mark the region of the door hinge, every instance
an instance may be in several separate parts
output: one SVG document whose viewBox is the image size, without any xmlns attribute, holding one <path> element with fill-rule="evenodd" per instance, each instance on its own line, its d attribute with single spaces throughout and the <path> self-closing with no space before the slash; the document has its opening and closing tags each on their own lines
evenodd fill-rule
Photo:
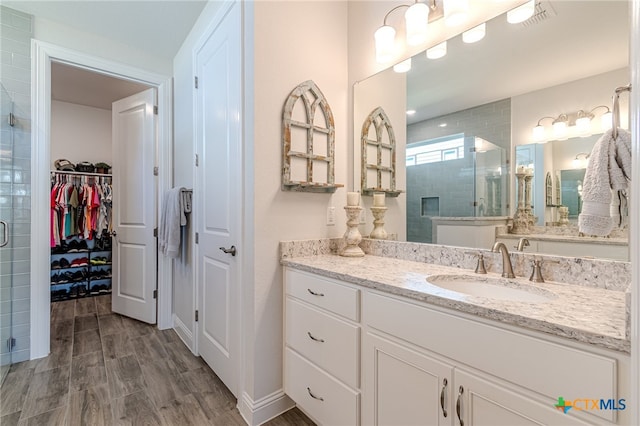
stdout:
<svg viewBox="0 0 640 426">
<path fill-rule="evenodd" d="M 197 231 L 195 234 L 195 243 L 198 244 L 199 242 L 199 234 Z"/>
<path fill-rule="evenodd" d="M 14 114 L 13 113 L 9 113 L 8 118 L 8 123 L 10 127 L 14 127 L 16 122 L 16 119 Z"/>
<path fill-rule="evenodd" d="M 158 227 L 154 228 L 153 232 L 153 236 L 156 237 L 158 237 L 158 228 L 156 228 Z"/>
<path fill-rule="evenodd" d="M 477 206 L 479 205 L 477 201 L 473 201 L 472 203 L 471 201 L 471 206 L 475 207 L 479 207 Z"/>
<path fill-rule="evenodd" d="M 195 165 L 196 167 L 199 166 L 199 158 L 198 154 L 195 154 Z"/>
<path fill-rule="evenodd" d="M 8 340 L 7 338 L 7 347 L 9 352 L 11 352 L 16 345 L 16 339 L 12 337 L 11 336 Z"/>
<path fill-rule="evenodd" d="M 158 115 L 158 106 L 156 105 L 155 104 L 153 108 L 154 110 L 154 115 Z"/>
<path fill-rule="evenodd" d="M 153 172 L 154 176 L 158 176 L 159 172 L 159 167 L 157 166 L 155 166 L 153 170 Z"/>
<path fill-rule="evenodd" d="M 153 298 L 156 299 L 157 299 L 157 295 L 158 293 L 157 289 L 153 291 Z"/>
<path fill-rule="evenodd" d="M 198 77 L 196 76 L 194 76 L 194 83 L 196 90 L 198 87 Z"/>
<path fill-rule="evenodd" d="M 197 310 L 195 310 L 195 321 L 198 322 L 199 320 L 199 311 Z"/>
</svg>

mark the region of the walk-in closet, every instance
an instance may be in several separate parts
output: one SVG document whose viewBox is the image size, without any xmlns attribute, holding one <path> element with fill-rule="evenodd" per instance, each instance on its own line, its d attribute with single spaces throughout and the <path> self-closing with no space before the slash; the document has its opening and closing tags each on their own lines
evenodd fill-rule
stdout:
<svg viewBox="0 0 640 426">
<path fill-rule="evenodd" d="M 51 302 L 110 294 L 112 289 L 114 259 L 112 253 L 114 231 L 113 224 L 113 208 L 114 192 L 112 171 L 114 164 L 112 138 L 112 102 L 145 90 L 146 86 L 136 83 L 111 77 L 60 63 L 53 63 L 51 74 L 50 178 L 51 182 L 50 245 L 50 284 Z"/>
</svg>

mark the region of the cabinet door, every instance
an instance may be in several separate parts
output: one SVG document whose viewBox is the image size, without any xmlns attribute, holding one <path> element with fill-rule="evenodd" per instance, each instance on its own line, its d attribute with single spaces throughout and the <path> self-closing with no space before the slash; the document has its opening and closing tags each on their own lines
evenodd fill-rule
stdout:
<svg viewBox="0 0 640 426">
<path fill-rule="evenodd" d="M 451 409 L 451 388 L 452 367 L 430 357 L 423 353 L 393 342 L 375 334 L 367 333 L 364 338 L 363 347 L 363 424 L 380 426 L 387 425 L 393 426 L 400 425 L 406 426 L 415 425 L 451 425 L 453 416 Z"/>
<path fill-rule="evenodd" d="M 525 395 L 516 392 L 498 383 L 456 368 L 454 375 L 454 387 L 452 388 L 453 408 L 452 416 L 455 420 L 455 425 L 474 426 L 519 426 L 542 425 L 559 425 L 566 426 L 591 424 L 578 419 L 570 412 L 566 414 L 561 410 L 555 408 L 552 401 L 545 405 L 533 400 Z"/>
</svg>

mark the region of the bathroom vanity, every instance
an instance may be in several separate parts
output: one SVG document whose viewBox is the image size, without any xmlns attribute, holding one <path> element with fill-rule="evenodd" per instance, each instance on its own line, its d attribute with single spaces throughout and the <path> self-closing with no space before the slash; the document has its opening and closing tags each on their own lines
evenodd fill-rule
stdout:
<svg viewBox="0 0 640 426">
<path fill-rule="evenodd" d="M 515 424 L 583 425 L 628 424 L 630 420 L 623 407 L 629 403 L 630 346 L 626 328 L 625 292 L 621 291 L 555 283 L 534 284 L 523 278 L 503 281 L 498 274 L 474 275 L 473 271 L 447 266 L 372 255 L 350 260 L 329 253 L 284 259 L 285 308 L 284 389 L 299 407 L 321 425 L 371 425 L 426 424 L 432 425 Z M 460 280 L 474 281 L 478 276 L 477 288 L 487 288 L 489 293 L 477 295 L 447 289 L 447 285 Z M 516 292 L 492 295 L 487 283 L 505 285 Z M 562 401 L 574 404 L 565 413 Z M 606 404 L 600 409 L 600 399 Z"/>
</svg>

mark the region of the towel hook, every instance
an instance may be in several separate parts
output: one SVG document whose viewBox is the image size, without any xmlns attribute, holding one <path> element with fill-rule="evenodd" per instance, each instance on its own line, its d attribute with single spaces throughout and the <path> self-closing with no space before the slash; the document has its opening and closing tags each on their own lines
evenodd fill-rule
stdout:
<svg viewBox="0 0 640 426">
<path fill-rule="evenodd" d="M 622 92 L 630 92 L 632 88 L 631 84 L 615 88 L 615 93 L 613 97 L 613 102 L 612 121 L 613 119 L 612 128 L 612 136 L 614 140 L 618 138 L 618 128 L 620 124 L 619 109 L 619 97 Z"/>
</svg>

